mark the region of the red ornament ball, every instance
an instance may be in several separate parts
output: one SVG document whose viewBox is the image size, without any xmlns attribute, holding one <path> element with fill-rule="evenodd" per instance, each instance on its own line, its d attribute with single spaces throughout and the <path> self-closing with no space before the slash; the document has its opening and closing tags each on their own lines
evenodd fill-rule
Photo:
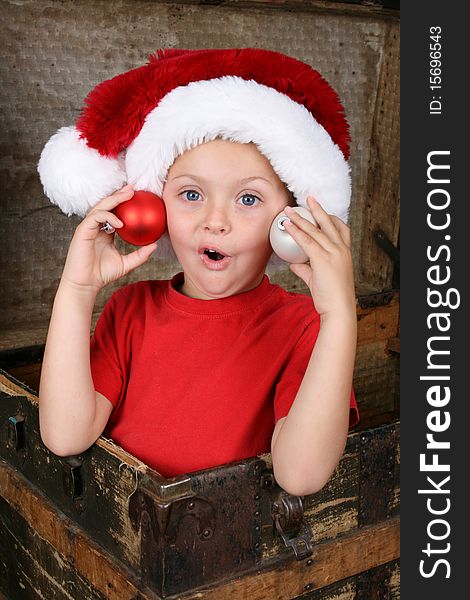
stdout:
<svg viewBox="0 0 470 600">
<path fill-rule="evenodd" d="M 157 240 L 162 236 L 166 229 L 166 213 L 163 201 L 159 196 L 147 191 L 135 191 L 134 195 L 131 199 L 120 204 L 112 212 L 123 222 L 124 226 L 115 231 L 124 241 L 137 246 L 143 246 L 151 243 Z"/>
</svg>

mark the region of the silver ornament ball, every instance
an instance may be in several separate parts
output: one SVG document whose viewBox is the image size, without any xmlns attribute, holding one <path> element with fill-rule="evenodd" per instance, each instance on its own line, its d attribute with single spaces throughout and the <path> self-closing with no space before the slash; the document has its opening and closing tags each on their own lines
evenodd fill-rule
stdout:
<svg viewBox="0 0 470 600">
<path fill-rule="evenodd" d="M 308 257 L 302 249 L 293 238 L 286 230 L 283 224 L 288 217 L 283 211 L 276 216 L 271 226 L 269 238 L 272 247 L 275 253 L 282 259 L 290 263 L 304 263 L 308 261 Z M 310 211 L 307 208 L 295 206 L 294 209 L 298 214 L 316 225 L 316 223 Z"/>
</svg>

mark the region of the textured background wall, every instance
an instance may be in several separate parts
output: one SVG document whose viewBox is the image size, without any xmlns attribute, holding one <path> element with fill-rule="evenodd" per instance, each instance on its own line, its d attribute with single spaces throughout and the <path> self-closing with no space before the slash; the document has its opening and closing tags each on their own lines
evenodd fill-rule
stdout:
<svg viewBox="0 0 470 600">
<path fill-rule="evenodd" d="M 344 102 L 353 140 L 351 158 L 353 181 L 353 199 L 351 218 L 357 283 L 360 290 L 382 290 L 391 284 L 391 263 L 372 238 L 373 229 L 379 225 L 394 243 L 398 233 L 398 22 L 392 12 L 365 9 L 361 6 L 335 4 L 329 11 L 326 3 L 306 2 L 294 11 L 283 9 L 282 5 L 239 8 L 235 4 L 222 6 L 163 3 L 139 0 L 50 1 L 0 0 L 2 16 L 0 110 L 0 178 L 2 208 L 0 225 L 3 290 L 0 311 L 2 331 L 0 349 L 44 343 L 52 302 L 59 280 L 69 242 L 79 219 L 66 217 L 44 197 L 36 171 L 36 164 L 44 144 L 57 128 L 74 123 L 86 95 L 98 82 L 144 63 L 152 52 L 163 47 L 197 48 L 238 47 L 261 47 L 291 54 L 318 69 L 335 88 Z M 143 268 L 101 292 L 97 305 L 95 318 L 114 289 L 137 279 L 170 277 L 180 267 L 152 258 Z M 292 289 L 300 289 L 300 283 L 292 274 L 278 269 L 271 278 Z"/>
</svg>

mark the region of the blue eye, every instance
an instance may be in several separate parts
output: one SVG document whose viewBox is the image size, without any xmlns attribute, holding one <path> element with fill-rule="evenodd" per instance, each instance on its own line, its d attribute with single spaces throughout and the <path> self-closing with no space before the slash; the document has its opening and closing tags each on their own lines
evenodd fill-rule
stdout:
<svg viewBox="0 0 470 600">
<path fill-rule="evenodd" d="M 182 193 L 182 194 L 186 200 L 191 201 L 198 201 L 200 198 L 200 193 L 194 190 L 189 190 Z"/>
<path fill-rule="evenodd" d="M 241 201 L 244 206 L 253 206 L 259 203 L 259 198 L 256 196 L 252 194 L 245 194 L 241 197 Z"/>
</svg>

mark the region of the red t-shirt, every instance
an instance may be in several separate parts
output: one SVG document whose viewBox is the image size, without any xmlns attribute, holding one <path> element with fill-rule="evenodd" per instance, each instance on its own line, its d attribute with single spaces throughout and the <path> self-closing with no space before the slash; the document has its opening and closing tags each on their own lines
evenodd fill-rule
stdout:
<svg viewBox="0 0 470 600">
<path fill-rule="evenodd" d="M 180 272 L 170 281 L 145 281 L 126 286 L 112 295 L 98 321 L 91 343 L 91 368 L 95 389 L 111 401 L 114 407 L 104 433 L 126 450 L 166 477 L 208 468 L 268 452 L 275 422 L 288 414 L 305 372 L 319 329 L 319 317 L 309 296 L 287 292 L 264 277 L 260 285 L 253 290 L 219 300 L 200 300 L 187 297 L 177 291 L 184 278 Z M 353 393 L 351 399 L 350 425 L 355 424 L 359 417 Z"/>
</svg>

